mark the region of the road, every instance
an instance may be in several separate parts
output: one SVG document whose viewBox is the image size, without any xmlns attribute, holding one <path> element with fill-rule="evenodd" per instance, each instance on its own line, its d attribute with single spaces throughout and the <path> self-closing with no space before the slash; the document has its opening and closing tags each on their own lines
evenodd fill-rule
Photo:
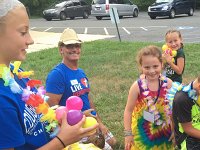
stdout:
<svg viewBox="0 0 200 150">
<path fill-rule="evenodd" d="M 125 17 L 121 19 L 118 25 L 120 36 L 122 41 L 131 41 L 160 42 L 164 42 L 164 36 L 167 30 L 172 29 L 176 29 L 180 30 L 183 36 L 184 42 L 189 43 L 200 43 L 200 11 L 196 11 L 192 17 L 186 15 L 182 15 L 178 16 L 174 19 L 169 19 L 166 17 L 161 17 L 154 20 L 150 19 L 146 12 L 140 12 L 138 18 L 129 17 Z M 73 20 L 68 19 L 64 21 L 56 20 L 51 21 L 47 21 L 42 18 L 38 19 L 30 19 L 30 26 L 31 30 L 37 31 L 48 32 L 52 32 L 61 33 L 66 27 L 72 28 L 79 34 L 84 34 L 107 35 L 113 35 L 116 37 L 111 40 L 119 40 L 118 37 L 116 26 L 115 24 L 112 24 L 109 18 L 103 18 L 103 20 L 96 20 L 96 18 L 91 15 L 88 19 L 76 18 Z"/>
</svg>

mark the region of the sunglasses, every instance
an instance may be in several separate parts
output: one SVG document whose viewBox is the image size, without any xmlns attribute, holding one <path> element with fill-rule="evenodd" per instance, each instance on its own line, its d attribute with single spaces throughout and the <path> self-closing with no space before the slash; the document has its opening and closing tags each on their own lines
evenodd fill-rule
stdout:
<svg viewBox="0 0 200 150">
<path fill-rule="evenodd" d="M 81 44 L 75 43 L 77 44 L 68 44 L 64 46 L 68 49 L 78 48 L 81 48 Z"/>
</svg>

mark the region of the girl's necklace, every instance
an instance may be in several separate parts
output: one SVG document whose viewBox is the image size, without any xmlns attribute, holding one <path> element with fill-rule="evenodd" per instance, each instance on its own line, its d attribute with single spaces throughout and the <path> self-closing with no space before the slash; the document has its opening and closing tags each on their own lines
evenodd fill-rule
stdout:
<svg viewBox="0 0 200 150">
<path fill-rule="evenodd" d="M 165 126 L 165 125 L 170 123 L 170 116 L 171 112 L 169 104 L 169 100 L 165 97 L 164 102 L 164 111 L 167 117 L 167 121 L 165 123 L 165 121 L 161 119 L 161 115 L 157 108 L 156 109 L 156 104 L 157 100 L 159 97 L 160 92 L 160 88 L 164 88 L 164 91 L 167 91 L 167 78 L 162 75 L 160 75 L 159 80 L 159 85 L 158 93 L 156 99 L 151 96 L 150 93 L 147 82 L 146 78 L 142 79 L 141 80 L 141 86 L 143 90 L 143 93 L 141 93 L 145 96 L 145 100 L 147 101 L 148 112 L 153 113 L 154 115 L 154 122 L 156 125 L 160 125 Z M 161 85 L 160 85 L 160 81 L 163 82 L 163 85 L 161 82 Z M 161 86 L 162 86 L 163 87 L 159 87 Z"/>
<path fill-rule="evenodd" d="M 45 95 L 46 93 L 43 86 L 39 87 L 36 91 L 38 92 L 33 92 L 31 89 L 38 85 L 41 85 L 41 81 L 39 80 L 29 80 L 26 84 L 26 88 L 22 88 L 15 80 L 13 74 L 17 75 L 19 79 L 26 78 L 33 74 L 33 71 L 26 71 L 28 72 L 22 71 L 18 72 L 21 62 L 17 61 L 13 63 L 14 67 L 14 68 L 11 74 L 11 69 L 4 64 L 0 64 L 0 78 L 2 78 L 4 82 L 4 86 L 9 86 L 11 90 L 14 94 L 21 94 L 22 97 L 20 98 L 29 106 L 33 106 L 31 107 L 35 108 L 37 114 L 42 114 L 41 121 L 42 122 L 48 122 L 48 126 L 45 127 L 47 131 L 48 132 L 57 131 L 56 129 L 58 126 L 58 122 L 56 118 L 55 110 L 52 109 L 47 103 L 48 97 Z M 52 133 L 55 134 L 55 132 Z"/>
</svg>

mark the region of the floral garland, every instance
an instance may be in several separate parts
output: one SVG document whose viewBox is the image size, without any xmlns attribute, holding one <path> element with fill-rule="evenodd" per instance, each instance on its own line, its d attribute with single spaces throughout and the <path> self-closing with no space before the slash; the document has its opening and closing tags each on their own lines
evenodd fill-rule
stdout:
<svg viewBox="0 0 200 150">
<path fill-rule="evenodd" d="M 51 133 L 51 135 L 55 135 L 56 133 L 54 132 L 58 132 L 57 127 L 58 129 L 58 121 L 56 118 L 55 110 L 48 106 L 47 101 L 49 97 L 45 95 L 46 93 L 43 86 L 39 87 L 36 92 L 31 91 L 31 88 L 35 88 L 36 85 L 40 85 L 43 83 L 39 80 L 29 80 L 26 84 L 27 87 L 23 89 L 15 80 L 13 74 L 15 74 L 17 75 L 19 79 L 25 78 L 29 78 L 29 76 L 34 74 L 34 72 L 32 71 L 18 71 L 21 64 L 21 62 L 19 61 L 15 61 L 13 65 L 14 65 L 14 69 L 13 70 L 11 74 L 11 72 L 9 67 L 8 67 L 4 64 L 0 64 L 0 79 L 1 77 L 4 81 L 4 86 L 9 86 L 12 92 L 16 94 L 16 93 L 21 94 L 22 102 L 23 100 L 26 104 L 35 108 L 37 114 L 42 114 L 42 117 L 40 118 L 41 122 L 46 122 L 49 124 L 45 127 L 47 132 Z"/>
<path fill-rule="evenodd" d="M 170 99 L 172 102 L 177 91 L 181 91 L 181 90 L 188 93 L 188 95 L 191 99 L 191 100 L 195 101 L 200 107 L 200 97 L 197 96 L 197 94 L 196 90 L 192 89 L 192 83 L 188 84 L 190 85 L 185 85 L 181 84 L 178 82 L 174 82 L 173 81 L 172 86 L 169 90 L 167 95 L 168 99 Z"/>
<path fill-rule="evenodd" d="M 165 95 L 164 104 L 165 104 L 164 107 L 164 111 L 167 117 L 167 122 L 166 122 L 161 119 L 161 115 L 159 111 L 157 109 L 155 103 L 155 99 L 150 96 L 150 92 L 147 85 L 147 81 L 144 77 L 142 80 L 141 78 L 141 86 L 143 90 L 143 93 L 142 94 L 147 98 L 145 98 L 147 102 L 148 110 L 149 112 L 154 114 L 154 123 L 157 125 L 162 125 L 163 127 L 167 124 L 170 124 L 170 119 L 171 111 L 170 102 Z M 167 78 L 165 76 L 161 75 L 160 75 L 159 79 L 159 83 L 160 81 L 165 82 L 162 85 L 162 86 L 164 89 L 164 91 L 167 91 Z"/>
</svg>

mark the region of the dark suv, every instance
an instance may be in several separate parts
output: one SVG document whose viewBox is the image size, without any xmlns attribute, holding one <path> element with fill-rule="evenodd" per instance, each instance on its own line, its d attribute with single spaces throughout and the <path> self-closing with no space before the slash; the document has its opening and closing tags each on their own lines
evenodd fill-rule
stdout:
<svg viewBox="0 0 200 150">
<path fill-rule="evenodd" d="M 148 15 L 149 15 L 151 19 L 155 19 L 158 16 L 169 16 L 169 18 L 174 18 L 176 15 L 181 14 L 188 14 L 189 16 L 193 16 L 195 5 L 195 1 L 193 0 L 156 0 L 156 2 L 149 6 L 148 9 Z"/>
<path fill-rule="evenodd" d="M 55 19 L 66 20 L 66 18 L 74 19 L 76 17 L 83 17 L 84 19 L 88 18 L 91 13 L 91 5 L 87 4 L 85 1 L 81 0 L 67 0 L 69 1 L 64 1 L 53 4 L 50 8 L 43 11 L 43 17 L 48 21 L 52 21 L 50 20 Z"/>
</svg>

